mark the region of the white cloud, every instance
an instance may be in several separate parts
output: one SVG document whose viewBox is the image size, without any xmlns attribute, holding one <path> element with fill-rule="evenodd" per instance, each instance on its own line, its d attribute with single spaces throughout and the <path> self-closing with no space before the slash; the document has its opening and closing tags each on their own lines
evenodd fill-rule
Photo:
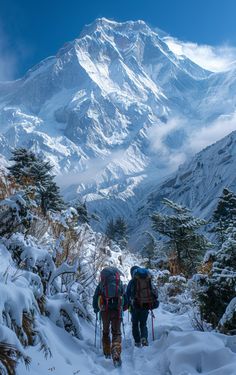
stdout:
<svg viewBox="0 0 236 375">
<path fill-rule="evenodd" d="M 170 173 L 176 170 L 180 164 L 182 164 L 196 153 L 208 146 L 218 141 L 236 129 L 236 112 L 234 114 L 220 117 L 212 123 L 197 127 L 189 127 L 187 119 L 179 118 L 172 118 L 165 124 L 163 123 L 151 128 L 148 133 L 148 137 L 150 142 L 150 149 L 155 153 L 156 167 L 164 172 L 165 175 Z M 172 147 L 167 141 L 168 138 L 174 139 Z M 175 141 L 180 146 L 174 147 Z"/>
<path fill-rule="evenodd" d="M 103 158 L 99 157 L 91 159 L 86 162 L 84 166 L 84 170 L 76 172 L 63 173 L 63 175 L 58 175 L 56 179 L 59 185 L 63 187 L 63 188 L 67 186 L 73 185 L 84 184 L 91 184 L 95 181 L 97 182 L 102 181 L 104 176 L 105 170 L 108 167 L 112 168 L 112 164 L 115 165 L 119 165 L 120 161 L 124 159 L 125 155 L 125 150 L 121 150 L 119 151 L 115 151 L 111 153 Z"/>
<path fill-rule="evenodd" d="M 185 153 L 183 152 L 182 147 L 178 148 L 174 147 L 173 148 L 168 145 L 166 141 L 169 136 L 173 135 L 173 133 L 180 132 L 185 126 L 185 121 L 180 118 L 172 118 L 166 123 L 161 123 L 156 126 L 149 129 L 148 136 L 150 143 L 151 150 L 157 155 L 156 159 L 157 161 L 157 167 L 161 169 L 163 168 L 167 168 L 168 172 L 174 171 L 177 167 L 185 161 L 186 157 Z"/>
<path fill-rule="evenodd" d="M 184 42 L 172 37 L 165 37 L 164 40 L 168 46 L 170 50 L 179 56 L 184 55 L 197 64 L 202 67 L 213 72 L 217 72 L 226 71 L 231 69 L 233 63 L 236 62 L 236 47 L 224 45 L 220 46 L 200 45 L 196 43 L 188 42 Z"/>
<path fill-rule="evenodd" d="M 178 118 L 172 118 L 166 123 L 162 123 L 157 125 L 157 126 L 150 128 L 148 134 L 151 144 L 151 149 L 154 151 L 158 151 L 164 154 L 168 153 L 168 148 L 165 144 L 164 141 L 168 135 L 172 133 L 172 131 L 176 129 L 180 129 L 182 127 L 181 120 Z"/>
<path fill-rule="evenodd" d="M 185 147 L 185 150 L 192 153 L 195 153 L 212 144 L 221 139 L 236 129 L 236 113 L 232 114 L 234 115 L 228 116 L 222 116 L 216 120 L 208 126 L 205 126 L 197 130 L 195 130 L 188 135 L 188 141 Z"/>
</svg>

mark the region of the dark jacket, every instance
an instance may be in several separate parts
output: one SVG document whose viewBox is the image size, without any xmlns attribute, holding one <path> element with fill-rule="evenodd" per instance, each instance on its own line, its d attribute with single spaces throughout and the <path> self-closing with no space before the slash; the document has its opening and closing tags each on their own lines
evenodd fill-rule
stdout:
<svg viewBox="0 0 236 375">
<path fill-rule="evenodd" d="M 128 307 L 130 307 L 132 303 L 131 298 L 132 300 L 132 291 L 134 287 L 134 281 L 135 280 L 131 279 L 128 284 L 126 291 L 126 296 Z"/>
</svg>

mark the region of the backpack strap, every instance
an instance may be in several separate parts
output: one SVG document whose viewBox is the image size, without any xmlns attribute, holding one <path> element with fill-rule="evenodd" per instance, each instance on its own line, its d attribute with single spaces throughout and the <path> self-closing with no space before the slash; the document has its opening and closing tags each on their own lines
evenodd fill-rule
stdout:
<svg viewBox="0 0 236 375">
<path fill-rule="evenodd" d="M 102 276 L 101 275 L 101 281 L 103 286 L 104 284 L 105 292 L 105 296 L 106 304 L 105 311 L 108 312 L 108 299 L 109 301 L 108 294 L 108 284 L 106 282 L 106 278 Z"/>
<path fill-rule="evenodd" d="M 141 294 L 141 290 L 140 281 L 138 277 L 136 280 L 137 292 L 137 294 L 139 302 L 140 304 Z"/>
<path fill-rule="evenodd" d="M 118 319 L 121 319 L 121 315 L 122 301 L 122 297 L 120 296 L 119 298 L 118 288 L 119 290 L 120 278 L 118 271 L 116 274 L 116 296 L 118 299 Z"/>
<path fill-rule="evenodd" d="M 120 280 L 118 272 L 116 274 L 116 297 L 118 297 L 118 293 L 119 283 Z"/>
</svg>

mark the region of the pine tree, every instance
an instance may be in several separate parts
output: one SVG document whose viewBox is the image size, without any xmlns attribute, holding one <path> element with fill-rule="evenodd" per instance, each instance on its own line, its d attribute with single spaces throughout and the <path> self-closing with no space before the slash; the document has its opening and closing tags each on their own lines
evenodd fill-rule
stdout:
<svg viewBox="0 0 236 375">
<path fill-rule="evenodd" d="M 40 200 L 41 202 L 41 208 L 44 215 L 46 215 L 47 211 L 50 210 L 55 212 L 60 211 L 65 207 L 64 201 L 63 200 L 60 195 L 60 190 L 59 188 L 53 180 L 51 180 L 46 188 L 42 190 L 40 194 L 41 198 Z"/>
<path fill-rule="evenodd" d="M 116 241 L 123 250 L 127 245 L 127 223 L 126 223 L 124 218 L 120 217 L 119 216 L 116 220 L 115 225 L 115 229 L 116 233 L 115 238 Z"/>
<path fill-rule="evenodd" d="M 98 221 L 99 219 L 97 215 L 93 213 L 91 215 L 88 211 L 88 209 L 86 203 L 87 202 L 80 203 L 82 202 L 77 202 L 77 205 L 76 203 L 75 207 L 77 211 L 79 216 L 78 217 L 78 222 L 82 223 L 89 223 L 91 219 Z"/>
<path fill-rule="evenodd" d="M 106 233 L 107 237 L 118 243 L 121 248 L 125 248 L 127 244 L 127 225 L 123 217 L 118 217 L 115 221 L 112 219 L 108 222 L 105 233 Z"/>
<path fill-rule="evenodd" d="M 10 176 L 13 176 L 15 180 L 18 184 L 22 186 L 27 185 L 31 182 L 30 179 L 29 169 L 32 164 L 32 163 L 36 162 L 36 157 L 34 153 L 24 148 L 20 148 L 16 149 L 12 152 L 13 156 L 9 159 L 15 163 L 12 166 L 8 167 L 9 173 L 10 171 Z"/>
<path fill-rule="evenodd" d="M 34 219 L 34 215 L 32 209 L 35 204 L 32 200 L 31 201 L 23 191 L 19 191 L 12 195 L 11 195 L 0 201 L 0 220 L 1 224 L 0 229 L 0 236 L 9 236 L 16 231 L 21 231 L 25 233 L 29 229 L 33 219 Z"/>
<path fill-rule="evenodd" d="M 110 219 L 107 224 L 105 232 L 106 235 L 109 239 L 114 240 L 115 236 L 115 227 L 114 220 L 112 219 Z"/>
<path fill-rule="evenodd" d="M 147 261 L 145 265 L 148 268 L 154 268 L 157 258 L 157 242 L 154 236 L 149 232 L 145 232 L 146 238 L 147 236 L 147 241 L 143 248 L 143 252 L 142 250 L 143 256 L 147 258 Z"/>
<path fill-rule="evenodd" d="M 211 245 L 207 239 L 203 234 L 199 234 L 197 230 L 207 223 L 203 220 L 192 216 L 190 210 L 164 198 L 163 202 L 168 208 L 174 211 L 174 215 L 167 215 L 159 213 L 155 213 L 151 216 L 153 229 L 165 236 L 169 238 L 168 246 L 170 251 L 175 253 L 179 267 L 184 274 L 188 275 L 193 275 L 205 252 Z"/>
<path fill-rule="evenodd" d="M 55 176 L 51 175 L 53 167 L 47 160 L 46 162 L 41 158 L 36 156 L 34 153 L 23 148 L 13 150 L 13 157 L 9 160 L 14 161 L 14 164 L 8 168 L 10 177 L 11 175 L 19 185 L 28 195 L 32 196 L 41 209 L 45 216 L 48 210 L 55 211 L 60 211 L 65 204 L 60 196 L 59 188 L 54 181 Z"/>
<path fill-rule="evenodd" d="M 75 207 L 78 213 L 79 217 L 79 221 L 82 223 L 89 223 L 90 219 L 87 208 L 85 201 L 84 203 L 78 203 Z"/>
<path fill-rule="evenodd" d="M 221 323 L 220 321 L 224 314 L 228 306 L 235 296 L 236 284 L 236 229 L 232 224 L 225 233 L 227 237 L 220 249 L 214 255 L 215 260 L 212 265 L 212 267 L 208 275 L 197 275 L 196 279 L 197 289 L 197 297 L 202 318 L 206 321 L 212 324 L 215 329 L 219 324 L 223 326 L 223 320 Z M 227 329 L 231 329 L 235 328 L 235 316 L 231 315 L 234 322 L 227 321 Z"/>
<path fill-rule="evenodd" d="M 236 196 L 233 192 L 226 188 L 224 188 L 216 208 L 214 212 L 213 211 L 213 216 L 212 220 L 214 224 L 214 227 L 210 231 L 216 233 L 219 240 L 221 246 L 223 244 L 227 237 L 226 232 L 228 228 L 236 219 Z"/>
<path fill-rule="evenodd" d="M 116 220 L 115 225 L 116 235 L 118 238 L 119 239 L 125 238 L 126 236 L 127 228 L 127 224 L 124 219 L 125 218 L 119 217 Z"/>
</svg>

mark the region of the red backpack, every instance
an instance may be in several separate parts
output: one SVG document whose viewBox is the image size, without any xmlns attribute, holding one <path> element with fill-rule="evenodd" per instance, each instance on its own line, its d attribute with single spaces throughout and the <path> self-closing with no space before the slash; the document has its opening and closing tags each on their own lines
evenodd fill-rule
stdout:
<svg viewBox="0 0 236 375">
<path fill-rule="evenodd" d="M 122 301 L 122 297 L 124 293 L 124 289 L 122 281 L 120 279 L 120 271 L 115 267 L 106 267 L 101 271 L 100 278 L 100 290 L 103 302 L 103 306 L 105 301 L 106 310 L 111 309 L 119 309 L 121 305 Z"/>
</svg>

